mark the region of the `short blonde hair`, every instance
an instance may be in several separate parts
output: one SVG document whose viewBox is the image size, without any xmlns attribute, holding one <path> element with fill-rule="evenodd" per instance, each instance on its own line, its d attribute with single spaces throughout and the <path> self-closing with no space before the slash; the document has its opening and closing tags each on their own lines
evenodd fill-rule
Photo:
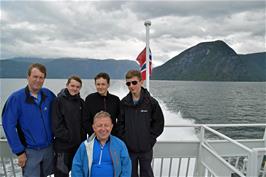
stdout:
<svg viewBox="0 0 266 177">
<path fill-rule="evenodd" d="M 134 77 L 137 77 L 139 80 L 140 82 L 142 79 L 141 72 L 138 70 L 130 70 L 126 73 L 126 77 L 125 75 L 126 79 L 130 79 Z"/>
</svg>

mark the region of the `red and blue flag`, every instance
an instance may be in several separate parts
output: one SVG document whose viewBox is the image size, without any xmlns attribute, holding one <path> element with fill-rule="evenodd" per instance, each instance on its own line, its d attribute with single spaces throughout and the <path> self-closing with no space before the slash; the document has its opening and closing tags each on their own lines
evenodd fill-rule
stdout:
<svg viewBox="0 0 266 177">
<path fill-rule="evenodd" d="M 137 60 L 139 64 L 141 69 L 142 79 L 142 80 L 146 80 L 146 48 L 144 48 L 140 54 L 138 56 L 136 60 Z M 151 51 L 149 48 L 149 73 L 151 76 L 152 66 L 152 58 Z"/>
</svg>

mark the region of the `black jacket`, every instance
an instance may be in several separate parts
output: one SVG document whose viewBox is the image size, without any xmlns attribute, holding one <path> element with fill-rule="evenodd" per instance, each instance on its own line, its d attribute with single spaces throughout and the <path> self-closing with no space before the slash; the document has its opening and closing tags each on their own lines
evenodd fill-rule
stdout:
<svg viewBox="0 0 266 177">
<path fill-rule="evenodd" d="M 112 134 L 115 135 L 116 135 L 116 125 L 117 119 L 119 115 L 120 105 L 120 101 L 119 97 L 116 96 L 111 94 L 108 91 L 107 96 L 103 96 L 101 95 L 97 92 L 96 92 L 87 96 L 85 100 L 85 109 L 87 121 L 88 122 L 87 125 L 88 125 L 87 130 L 87 132 L 90 136 L 93 132 L 92 126 L 93 120 L 94 115 L 100 111 L 104 111 L 108 112 L 111 116 L 113 125 Z"/>
<path fill-rule="evenodd" d="M 63 89 L 58 95 L 58 97 L 54 100 L 52 110 L 52 128 L 55 138 L 54 147 L 56 152 L 74 152 L 79 146 L 82 141 L 86 139 L 85 128 L 84 106 L 84 102 L 79 95 L 71 96 L 67 89 Z"/>
<path fill-rule="evenodd" d="M 118 136 L 125 141 L 128 148 L 129 152 L 147 152 L 151 150 L 156 142 L 156 138 L 163 132 L 164 126 L 164 117 L 161 109 L 158 102 L 154 98 L 150 96 L 149 92 L 146 89 L 142 88 L 141 93 L 140 99 L 136 105 L 134 105 L 131 92 L 121 100 L 121 107 L 120 114 L 117 125 L 118 127 Z"/>
</svg>

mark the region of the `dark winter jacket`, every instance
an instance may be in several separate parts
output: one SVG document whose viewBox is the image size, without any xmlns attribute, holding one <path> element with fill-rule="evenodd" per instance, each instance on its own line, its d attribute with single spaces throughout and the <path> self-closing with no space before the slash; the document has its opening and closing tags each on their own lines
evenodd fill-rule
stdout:
<svg viewBox="0 0 266 177">
<path fill-rule="evenodd" d="M 116 135 L 116 125 L 117 119 L 119 115 L 120 105 L 120 101 L 119 97 L 116 96 L 111 94 L 108 91 L 107 96 L 103 96 L 101 95 L 97 92 L 96 92 L 87 96 L 85 102 L 85 107 L 86 117 L 88 122 L 87 125 L 88 125 L 87 132 L 90 136 L 93 132 L 92 126 L 93 120 L 93 116 L 94 118 L 95 114 L 101 111 L 105 111 L 109 113 L 111 116 L 113 125 L 112 134 L 115 135 Z"/>
<path fill-rule="evenodd" d="M 82 141 L 86 139 L 85 132 L 85 127 L 84 122 L 85 124 L 84 109 L 84 101 L 80 98 L 79 94 L 72 96 L 70 95 L 67 89 L 63 89 L 58 95 L 58 96 L 53 103 L 52 112 L 52 127 L 55 138 L 54 147 L 56 152 L 75 152 L 78 147 Z"/>
<path fill-rule="evenodd" d="M 18 155 L 22 154 L 25 150 L 26 147 L 33 149 L 39 149 L 47 147 L 52 143 L 53 139 L 51 123 L 51 108 L 52 102 L 55 96 L 49 89 L 43 88 L 40 90 L 41 100 L 40 104 L 35 103 L 34 98 L 30 94 L 29 88 L 27 87 L 19 90 L 13 93 L 7 100 L 3 109 L 2 115 L 3 127 L 9 144 L 12 150 L 12 152 Z"/>
<path fill-rule="evenodd" d="M 118 136 L 125 141 L 128 148 L 129 152 L 147 152 L 151 150 L 156 142 L 156 138 L 163 132 L 164 126 L 164 117 L 161 109 L 158 102 L 154 98 L 150 96 L 149 92 L 146 89 L 142 88 L 141 93 L 140 99 L 136 105 L 134 105 L 131 92 L 121 100 L 121 107 L 120 114 L 117 125 L 118 127 Z"/>
</svg>

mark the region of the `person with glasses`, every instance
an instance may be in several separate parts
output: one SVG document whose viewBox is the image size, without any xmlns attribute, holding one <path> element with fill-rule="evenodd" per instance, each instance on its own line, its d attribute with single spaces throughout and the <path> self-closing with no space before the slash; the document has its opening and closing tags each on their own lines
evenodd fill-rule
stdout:
<svg viewBox="0 0 266 177">
<path fill-rule="evenodd" d="M 17 155 L 18 159 L 18 164 L 22 169 L 22 173 L 23 177 L 45 177 L 53 173 L 54 154 L 53 149 L 53 138 L 51 122 L 51 111 L 52 103 L 55 97 L 55 95 L 48 89 L 42 87 L 46 77 L 46 69 L 44 65 L 37 63 L 29 65 L 28 71 L 27 82 L 28 83 L 26 87 L 14 92 L 7 100 L 2 112 L 2 123 L 9 144 L 13 153 Z"/>
<path fill-rule="evenodd" d="M 126 146 L 123 141 L 116 137 L 110 134 L 113 127 L 111 116 L 108 112 L 100 111 L 94 116 L 92 125 L 94 132 L 90 137 L 81 144 L 74 157 L 71 174 L 72 177 L 131 177 L 131 162 Z"/>
<path fill-rule="evenodd" d="M 52 112 L 52 126 L 55 139 L 54 140 L 55 160 L 54 177 L 68 177 L 71 170 L 72 162 L 74 156 L 76 151 L 81 143 L 86 139 L 85 126 L 84 104 L 84 100 L 80 96 L 80 90 L 82 86 L 82 81 L 79 76 L 74 75 L 69 77 L 66 84 L 66 88 L 62 89 L 53 103 Z"/>
<path fill-rule="evenodd" d="M 132 164 L 132 177 L 138 177 L 138 171 L 140 172 L 140 177 L 153 177 L 154 175 L 152 170 L 151 163 L 153 156 L 153 147 L 156 142 L 156 138 L 163 132 L 164 126 L 164 118 L 163 113 L 159 104 L 157 100 L 151 96 L 147 89 L 142 87 L 143 83 L 140 71 L 136 70 L 131 70 L 126 73 L 126 84 L 130 92 L 121 100 L 121 104 L 120 115 L 118 119 L 117 125 L 118 129 L 118 135 L 126 144 L 128 149 Z M 141 168 L 138 170 L 138 166 Z"/>
<path fill-rule="evenodd" d="M 90 135 L 93 133 L 92 125 L 93 121 L 93 118 L 96 113 L 102 110 L 108 112 L 111 116 L 113 125 L 112 134 L 116 136 L 116 124 L 119 113 L 120 107 L 120 100 L 117 96 L 110 93 L 109 93 L 108 89 L 110 85 L 110 78 L 108 74 L 106 73 L 100 73 L 96 75 L 94 79 L 97 92 L 88 95 L 85 100 L 85 110 L 87 121 L 87 134 Z"/>
</svg>

